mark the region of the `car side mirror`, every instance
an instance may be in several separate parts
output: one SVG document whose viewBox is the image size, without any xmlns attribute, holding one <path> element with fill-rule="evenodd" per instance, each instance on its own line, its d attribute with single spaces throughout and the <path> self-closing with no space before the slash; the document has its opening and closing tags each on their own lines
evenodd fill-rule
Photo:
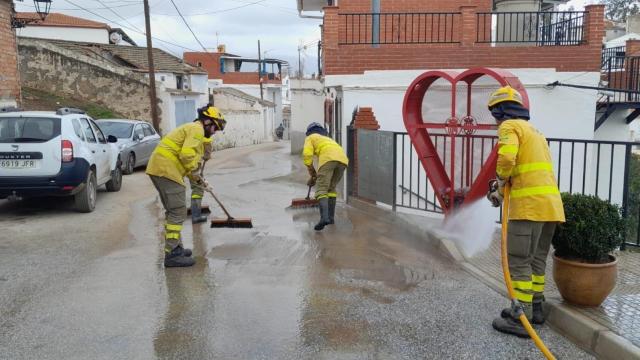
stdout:
<svg viewBox="0 0 640 360">
<path fill-rule="evenodd" d="M 142 140 L 142 136 L 138 134 L 135 134 L 133 139 L 136 141 L 138 141 Z"/>
<path fill-rule="evenodd" d="M 116 137 L 112 135 L 108 135 L 107 140 L 110 143 L 116 143 L 118 141 L 117 137 Z"/>
</svg>

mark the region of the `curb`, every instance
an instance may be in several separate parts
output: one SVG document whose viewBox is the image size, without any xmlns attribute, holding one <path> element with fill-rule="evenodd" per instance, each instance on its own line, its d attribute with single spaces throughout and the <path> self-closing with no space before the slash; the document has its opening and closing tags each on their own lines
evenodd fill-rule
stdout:
<svg viewBox="0 0 640 360">
<path fill-rule="evenodd" d="M 640 360 L 640 348 L 603 325 L 576 311 L 570 306 L 564 303 L 559 299 L 547 299 L 545 309 L 548 314 L 547 324 L 555 330 L 568 338 L 579 346 L 595 355 L 600 359 L 611 360 Z M 350 197 L 348 205 L 364 211 L 370 211 L 387 216 L 392 215 L 394 220 L 403 223 L 411 233 L 439 243 L 439 248 L 447 255 L 460 264 L 463 269 L 471 274 L 486 285 L 503 296 L 507 297 L 507 292 L 504 284 L 488 276 L 478 268 L 466 261 L 453 242 L 439 237 L 421 226 L 410 221 L 407 217 L 356 198 Z"/>
</svg>

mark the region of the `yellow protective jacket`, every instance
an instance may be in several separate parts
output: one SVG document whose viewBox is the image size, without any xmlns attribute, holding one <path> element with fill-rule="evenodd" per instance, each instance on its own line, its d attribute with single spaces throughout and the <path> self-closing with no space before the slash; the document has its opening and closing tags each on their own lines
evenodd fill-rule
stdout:
<svg viewBox="0 0 640 360">
<path fill-rule="evenodd" d="M 200 122 L 193 122 L 181 126 L 173 130 L 163 138 L 157 146 L 152 154 L 146 169 L 146 174 L 167 178 L 184 186 L 184 175 L 190 175 L 192 171 L 196 170 L 202 158 L 204 151 L 204 129 Z"/>
<path fill-rule="evenodd" d="M 348 165 L 348 159 L 342 147 L 329 137 L 318 134 L 312 134 L 306 137 L 302 154 L 304 163 L 307 166 L 312 165 L 314 155 L 318 157 L 318 169 L 326 163 L 330 161 L 337 161 L 346 165 Z"/>
<path fill-rule="evenodd" d="M 565 218 L 563 206 L 559 190 L 556 183 L 550 151 L 545 137 L 527 121 L 516 119 L 503 121 L 498 128 L 499 139 L 498 146 L 497 175 L 504 179 L 510 178 L 511 186 L 511 201 L 509 215 L 509 220 L 525 220 L 547 222 L 564 222 Z"/>
</svg>

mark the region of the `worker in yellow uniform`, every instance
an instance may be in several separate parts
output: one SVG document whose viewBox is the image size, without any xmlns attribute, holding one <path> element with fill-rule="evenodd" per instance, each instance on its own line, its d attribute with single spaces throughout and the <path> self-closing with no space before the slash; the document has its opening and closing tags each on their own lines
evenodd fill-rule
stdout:
<svg viewBox="0 0 640 360">
<path fill-rule="evenodd" d="M 164 267 L 185 267 L 194 265 L 195 261 L 191 256 L 191 250 L 183 247 L 181 237 L 182 224 L 186 217 L 186 190 L 184 180 L 185 175 L 192 182 L 204 187 L 208 187 L 207 183 L 200 175 L 199 169 L 204 151 L 204 139 L 210 137 L 215 131 L 224 129 L 226 123 L 223 119 L 218 109 L 212 106 L 207 106 L 198 110 L 198 119 L 191 123 L 185 124 L 173 130 L 162 139 L 152 154 L 146 171 L 159 193 L 161 201 L 165 209 L 165 250 Z"/>
<path fill-rule="evenodd" d="M 207 215 L 202 214 L 202 199 L 204 195 L 204 191 L 203 187 L 198 184 L 194 182 L 190 181 L 191 195 L 191 211 L 192 223 L 194 224 L 206 222 L 207 218 Z M 203 140 L 203 144 L 204 150 L 200 170 L 203 170 L 207 161 L 210 161 L 213 149 L 213 136 L 209 137 L 205 137 Z M 222 120 L 224 120 L 223 116 L 220 114 Z"/>
<path fill-rule="evenodd" d="M 307 186 L 316 186 L 315 197 L 319 200 L 320 214 L 320 221 L 315 225 L 314 229 L 318 231 L 322 230 L 326 225 L 334 224 L 335 211 L 337 199 L 336 187 L 342 178 L 345 170 L 348 165 L 348 159 L 342 147 L 329 137 L 325 128 L 318 123 L 314 122 L 308 126 L 303 151 L 303 162 L 307 166 L 310 178 Z M 317 174 L 313 164 L 314 155 L 318 157 L 318 169 Z"/>
<path fill-rule="evenodd" d="M 511 87 L 507 86 L 499 89 L 490 96 L 488 107 L 498 125 L 498 141 L 497 178 L 493 181 L 487 196 L 494 206 L 498 207 L 503 203 L 504 187 L 508 181 L 511 185 L 507 242 L 509 268 L 516 298 L 530 322 L 534 324 L 541 324 L 545 321 L 543 310 L 546 262 L 552 238 L 557 224 L 565 221 L 563 205 L 553 170 L 551 156 L 546 137 L 529 123 L 529 110 L 524 107 L 521 94 Z M 522 337 L 529 337 L 525 329 L 517 318 L 513 308 L 505 308 L 493 322 L 493 327 L 498 331 Z"/>
</svg>

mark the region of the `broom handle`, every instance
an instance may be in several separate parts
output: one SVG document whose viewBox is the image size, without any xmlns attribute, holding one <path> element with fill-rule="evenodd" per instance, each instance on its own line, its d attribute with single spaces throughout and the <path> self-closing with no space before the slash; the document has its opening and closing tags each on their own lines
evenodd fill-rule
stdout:
<svg viewBox="0 0 640 360">
<path fill-rule="evenodd" d="M 310 192 L 312 187 L 310 185 L 308 188 L 308 193 L 306 197 L 306 200 L 309 200 L 310 198 Z"/>
<path fill-rule="evenodd" d="M 212 196 L 220 207 L 224 212 L 228 218 L 230 220 L 234 219 L 229 213 L 221 202 L 213 192 L 210 188 L 202 188 L 205 190 L 210 194 L 212 195 Z"/>
<path fill-rule="evenodd" d="M 221 202 L 213 192 L 212 189 L 203 187 L 198 185 L 195 186 L 197 186 L 211 194 L 212 196 L 220 207 L 224 212 L 230 221 L 233 218 L 229 213 Z M 201 167 L 200 174 L 203 179 L 204 179 L 204 167 L 206 163 L 206 161 L 204 161 Z"/>
</svg>

